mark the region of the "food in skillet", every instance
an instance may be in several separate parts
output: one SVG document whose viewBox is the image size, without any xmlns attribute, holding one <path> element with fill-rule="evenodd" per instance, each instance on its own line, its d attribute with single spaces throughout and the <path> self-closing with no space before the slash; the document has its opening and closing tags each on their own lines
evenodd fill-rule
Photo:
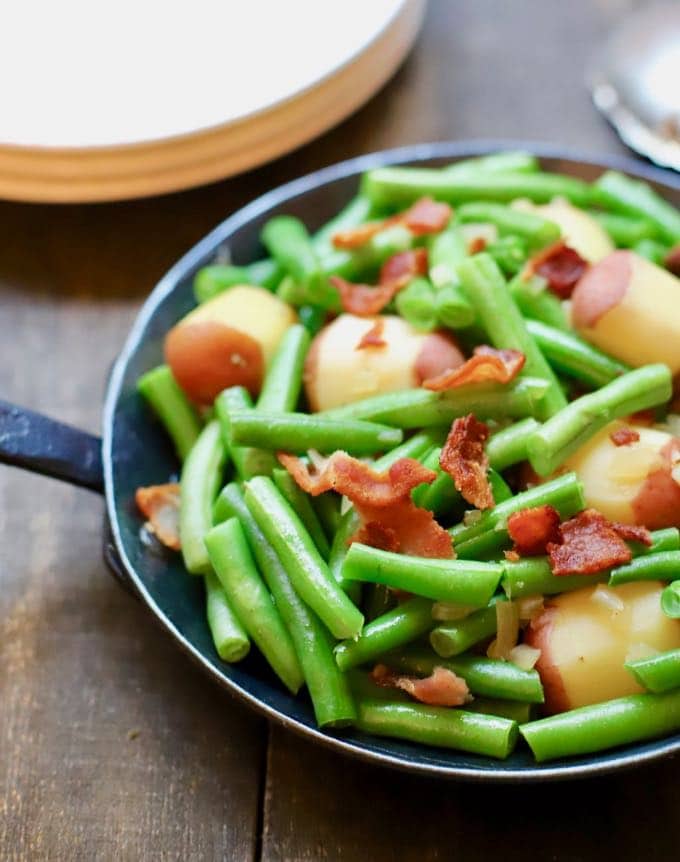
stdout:
<svg viewBox="0 0 680 862">
<path fill-rule="evenodd" d="M 366 173 L 356 198 L 313 236 L 298 219 L 277 215 L 261 231 L 268 258 L 245 266 L 212 265 L 196 273 L 196 307 L 165 337 L 165 364 L 144 374 L 138 387 L 169 432 L 182 463 L 181 483 L 138 489 L 137 502 L 151 529 L 169 548 L 180 549 L 188 572 L 205 578 L 208 623 L 221 660 L 239 662 L 254 643 L 292 694 L 306 685 L 320 727 L 345 727 L 503 759 L 523 738 L 539 761 L 595 751 L 680 730 L 680 420 L 672 380 L 680 370 L 679 212 L 646 185 L 609 171 L 593 183 L 542 171 L 530 154 L 501 153 L 436 169 L 388 167 Z"/>
</svg>

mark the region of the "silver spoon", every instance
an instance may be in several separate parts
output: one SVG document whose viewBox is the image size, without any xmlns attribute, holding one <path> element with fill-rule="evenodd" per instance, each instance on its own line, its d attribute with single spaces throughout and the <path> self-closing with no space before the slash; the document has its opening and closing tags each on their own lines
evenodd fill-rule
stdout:
<svg viewBox="0 0 680 862">
<path fill-rule="evenodd" d="M 627 17 L 608 39 L 594 60 L 588 72 L 588 80 L 594 104 L 609 120 L 628 146 L 660 165 L 680 171 L 680 1 L 651 5 Z"/>
</svg>

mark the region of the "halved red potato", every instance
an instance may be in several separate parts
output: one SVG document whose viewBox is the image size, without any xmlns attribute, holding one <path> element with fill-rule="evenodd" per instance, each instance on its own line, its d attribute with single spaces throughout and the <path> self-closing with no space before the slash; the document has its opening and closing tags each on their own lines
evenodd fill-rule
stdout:
<svg viewBox="0 0 680 862">
<path fill-rule="evenodd" d="M 305 388 L 310 408 L 314 411 L 325 410 L 379 394 L 419 386 L 423 380 L 463 364 L 464 356 L 453 339 L 447 334 L 439 332 L 423 333 L 418 331 L 399 316 L 361 317 L 349 314 L 342 314 L 317 334 L 308 353 L 305 369 Z M 383 322 L 379 338 L 385 345 L 358 348 L 362 338 L 376 325 L 376 321 Z"/>
<path fill-rule="evenodd" d="M 554 713 L 643 691 L 623 665 L 628 659 L 680 647 L 680 620 L 669 619 L 661 610 L 660 597 L 664 584 L 654 581 L 632 583 L 613 588 L 600 585 L 562 594 L 550 600 L 542 613 L 531 622 L 525 634 L 524 642 L 541 651 L 536 667 L 544 687 L 547 712 Z"/>
<path fill-rule="evenodd" d="M 533 213 L 553 222 L 560 227 L 564 241 L 589 263 L 596 263 L 614 251 L 615 247 L 605 230 L 592 216 L 563 198 L 555 198 L 548 204 L 536 205 L 527 199 L 513 200 L 512 207 L 520 211 Z"/>
<path fill-rule="evenodd" d="M 583 483 L 586 505 L 599 511 L 611 520 L 623 523 L 644 525 L 652 529 L 680 525 L 680 439 L 663 430 L 617 421 L 611 423 L 575 453 L 566 463 L 566 468 L 575 471 Z M 624 429 L 629 429 L 639 435 L 639 439 L 624 445 L 616 445 L 611 436 Z"/>
<path fill-rule="evenodd" d="M 297 319 L 294 309 L 264 288 L 247 285 L 237 285 L 204 303 L 184 317 L 167 334 L 164 347 L 166 360 L 175 378 L 190 399 L 198 404 L 209 405 L 224 388 L 235 385 L 243 385 L 254 395 L 258 393 L 267 367 L 284 333 Z"/>
<path fill-rule="evenodd" d="M 617 250 L 586 271 L 578 282 L 571 297 L 571 322 L 583 337 L 603 350 L 635 367 L 649 363 L 666 362 L 674 375 L 680 371 L 680 279 L 631 251 Z"/>
</svg>

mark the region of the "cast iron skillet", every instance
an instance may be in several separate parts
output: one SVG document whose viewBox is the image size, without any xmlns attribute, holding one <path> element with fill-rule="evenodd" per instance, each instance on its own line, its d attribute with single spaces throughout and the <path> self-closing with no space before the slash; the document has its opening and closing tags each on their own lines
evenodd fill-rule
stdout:
<svg viewBox="0 0 680 862">
<path fill-rule="evenodd" d="M 17 407 L 0 403 L 0 460 L 105 493 L 108 518 L 104 547 L 106 560 L 119 580 L 141 599 L 178 644 L 216 682 L 271 719 L 330 748 L 378 764 L 445 777 L 494 782 L 550 780 L 600 774 L 680 752 L 680 735 L 600 754 L 538 765 L 523 746 L 505 762 L 366 736 L 351 730 L 329 734 L 316 729 L 307 696 L 290 697 L 256 654 L 234 667 L 222 663 L 215 652 L 205 620 L 202 579 L 187 575 L 177 555 L 167 555 L 143 538 L 133 500 L 136 487 L 166 481 L 179 467 L 167 438 L 137 394 L 134 386 L 140 374 L 162 361 L 162 339 L 169 328 L 193 306 L 192 279 L 198 269 L 227 251 L 236 263 L 252 261 L 263 254 L 257 243 L 260 228 L 271 215 L 285 212 L 301 217 L 312 229 L 328 220 L 355 192 L 359 173 L 380 164 L 413 163 L 432 166 L 501 149 L 530 149 L 542 158 L 544 168 L 591 179 L 610 166 L 651 181 L 667 197 L 680 204 L 680 182 L 677 177 L 621 159 L 592 161 L 561 149 L 510 142 L 477 142 L 461 144 L 443 143 L 419 145 L 360 157 L 313 173 L 266 194 L 224 221 L 180 260 L 159 283 L 145 303 L 114 366 L 108 386 L 103 421 L 103 440 Z"/>
</svg>

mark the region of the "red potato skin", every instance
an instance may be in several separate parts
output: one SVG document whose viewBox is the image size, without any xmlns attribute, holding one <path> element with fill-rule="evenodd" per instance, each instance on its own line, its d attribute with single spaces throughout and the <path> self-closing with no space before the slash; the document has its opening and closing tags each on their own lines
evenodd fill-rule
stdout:
<svg viewBox="0 0 680 862">
<path fill-rule="evenodd" d="M 598 263 L 590 267 L 578 282 L 572 294 L 572 322 L 577 329 L 586 329 L 595 327 L 598 321 L 608 312 L 620 304 L 627 291 L 631 278 L 633 257 L 630 251 L 620 250 L 612 253 Z"/>
<path fill-rule="evenodd" d="M 663 466 L 648 475 L 632 503 L 632 507 L 636 523 L 644 525 L 653 530 L 675 526 L 680 528 L 680 487 L 673 479 L 671 473 L 674 461 L 680 459 L 680 439 L 672 438 L 661 451 L 664 462 Z"/>
<path fill-rule="evenodd" d="M 421 349 L 416 359 L 415 372 L 418 385 L 421 385 L 424 380 L 438 376 L 449 370 L 457 368 L 464 364 L 465 358 L 455 341 L 448 334 L 441 332 L 433 332 L 424 339 Z"/>
<path fill-rule="evenodd" d="M 250 336 L 225 324 L 214 321 L 200 321 L 195 323 L 179 324 L 168 332 L 164 345 L 165 358 L 176 380 L 191 401 L 199 405 L 210 405 L 218 394 L 225 388 L 236 385 L 244 386 L 254 397 L 259 392 L 264 374 L 264 358 L 259 344 Z"/>
<path fill-rule="evenodd" d="M 535 666 L 543 685 L 545 697 L 544 712 L 548 714 L 555 714 L 569 710 L 570 706 L 559 668 L 550 661 L 550 640 L 557 610 L 554 606 L 546 605 L 545 609 L 531 621 L 525 633 L 524 643 L 541 651 L 540 656 Z"/>
</svg>

